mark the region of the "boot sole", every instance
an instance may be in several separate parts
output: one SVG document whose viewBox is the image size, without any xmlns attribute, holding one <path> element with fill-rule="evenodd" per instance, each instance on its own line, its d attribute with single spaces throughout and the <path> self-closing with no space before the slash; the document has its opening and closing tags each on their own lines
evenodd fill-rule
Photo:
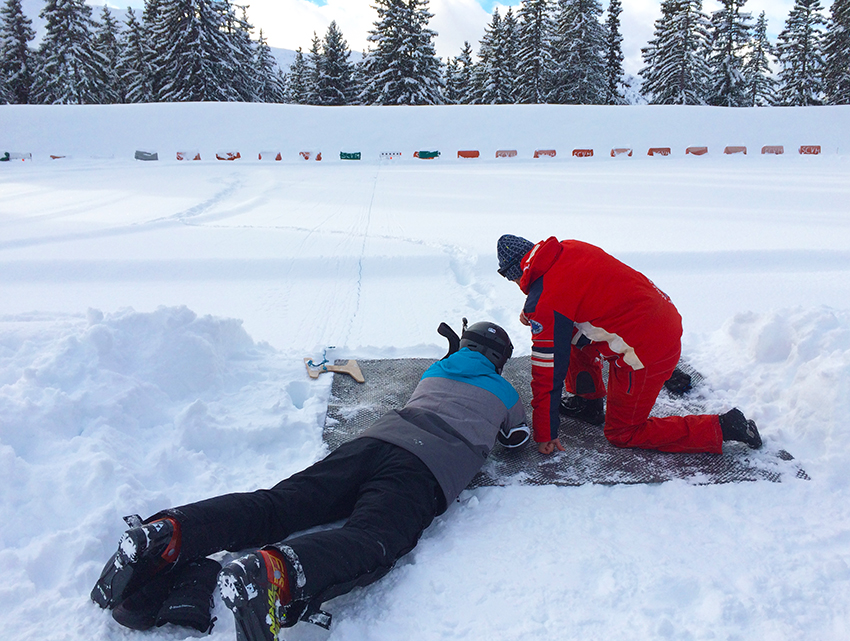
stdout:
<svg viewBox="0 0 850 641">
<path fill-rule="evenodd" d="M 237 641 L 275 641 L 279 635 L 273 635 L 265 618 L 271 616 L 268 611 L 268 607 L 265 603 L 261 615 L 257 613 L 251 601 L 262 597 L 265 590 L 257 584 L 257 577 L 249 577 L 249 573 L 242 565 L 230 564 L 219 573 L 218 583 L 223 603 L 233 613 L 235 625 Z"/>
<path fill-rule="evenodd" d="M 119 549 L 111 558 L 104 568 L 91 593 L 91 599 L 103 609 L 112 609 L 123 600 L 134 575 L 134 568 L 130 561 L 123 552 L 119 543 Z"/>
<path fill-rule="evenodd" d="M 133 579 L 139 569 L 143 569 L 141 576 L 149 573 L 152 579 L 167 563 L 163 561 L 159 563 L 152 560 L 148 564 L 158 566 L 150 572 L 150 567 L 141 568 L 146 562 L 143 552 L 139 553 L 141 541 L 134 539 L 129 530 L 123 534 L 118 544 L 118 548 L 104 568 L 91 593 L 91 599 L 103 609 L 113 609 L 140 586 L 132 586 Z"/>
</svg>

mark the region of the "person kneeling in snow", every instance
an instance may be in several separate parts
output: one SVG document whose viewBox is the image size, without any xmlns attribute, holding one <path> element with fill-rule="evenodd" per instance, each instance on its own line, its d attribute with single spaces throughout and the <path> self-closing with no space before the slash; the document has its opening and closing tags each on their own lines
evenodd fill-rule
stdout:
<svg viewBox="0 0 850 641">
<path fill-rule="evenodd" d="M 280 630 L 304 619 L 328 627 L 331 616 L 318 610 L 323 602 L 380 579 L 400 557 L 411 551 L 433 519 L 447 509 L 482 466 L 497 439 L 507 447 L 522 445 L 529 437 L 524 408 L 515 389 L 500 374 L 514 348 L 506 332 L 496 324 L 484 322 L 471 325 L 459 338 L 452 332 L 450 353 L 427 370 L 404 408 L 386 414 L 355 439 L 344 444 L 322 460 L 267 490 L 225 495 L 157 513 L 126 532 L 93 589 L 91 598 L 123 624 L 139 629 L 176 620 L 162 609 L 173 579 L 200 562 L 217 563 L 204 557 L 225 550 L 237 551 L 258 548 L 228 563 L 217 576 L 224 604 L 234 613 L 238 641 L 273 641 Z M 201 600 L 200 630 L 209 625 L 212 585 Z M 345 519 L 342 527 L 288 537 L 294 533 Z M 198 610 L 198 598 L 183 607 Z"/>
<path fill-rule="evenodd" d="M 547 454 L 564 449 L 559 440 L 560 413 L 603 426 L 605 436 L 614 446 L 653 449 L 669 452 L 721 452 L 723 441 L 740 441 L 757 450 L 762 443 L 756 424 L 735 408 L 721 415 L 649 417 L 657 396 L 674 371 L 681 354 L 682 319 L 670 299 L 645 276 L 592 245 L 574 240 L 558 241 L 554 236 L 535 244 L 518 236 L 504 235 L 497 242 L 500 275 L 516 283 L 527 297 L 520 319 L 532 332 L 532 425 L 539 452 Z M 602 375 L 602 360 L 610 361 L 607 391 Z M 573 395 L 562 401 L 563 386 Z M 607 395 L 607 411 L 602 399 Z"/>
</svg>

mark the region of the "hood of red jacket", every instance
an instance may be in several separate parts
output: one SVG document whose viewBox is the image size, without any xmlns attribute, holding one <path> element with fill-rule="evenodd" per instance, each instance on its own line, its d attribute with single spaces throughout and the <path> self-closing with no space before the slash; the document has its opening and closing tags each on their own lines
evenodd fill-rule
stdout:
<svg viewBox="0 0 850 641">
<path fill-rule="evenodd" d="M 561 254 L 564 249 L 560 242 L 553 236 L 536 244 L 522 260 L 520 264 L 523 272 L 519 285 L 522 291 L 527 295 L 530 285 L 545 273 L 554 264 Z"/>
</svg>

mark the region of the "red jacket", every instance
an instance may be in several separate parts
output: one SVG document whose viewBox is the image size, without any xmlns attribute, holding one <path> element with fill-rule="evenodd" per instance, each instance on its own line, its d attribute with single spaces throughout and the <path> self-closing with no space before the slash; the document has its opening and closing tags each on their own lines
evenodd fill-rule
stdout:
<svg viewBox="0 0 850 641">
<path fill-rule="evenodd" d="M 574 240 L 558 241 L 554 236 L 535 245 L 523 259 L 520 287 L 527 296 L 524 313 L 532 325 L 532 399 L 534 436 L 537 443 L 557 439 L 560 420 L 558 409 L 569 364 L 571 344 L 582 347 L 593 341 L 605 359 L 611 359 L 611 365 L 639 370 L 652 365 L 679 349 L 682 331 L 681 318 L 669 298 L 646 277 L 593 245 Z"/>
</svg>

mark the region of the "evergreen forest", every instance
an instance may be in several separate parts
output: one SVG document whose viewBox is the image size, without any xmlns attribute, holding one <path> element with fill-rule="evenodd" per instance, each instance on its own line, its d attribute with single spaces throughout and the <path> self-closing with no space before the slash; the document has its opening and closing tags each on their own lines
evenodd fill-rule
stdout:
<svg viewBox="0 0 850 641">
<path fill-rule="evenodd" d="M 771 43 L 764 11 L 756 17 L 745 9 L 747 0 L 720 0 L 720 9 L 706 14 L 700 0 L 661 0 L 651 40 L 641 49 L 643 64 L 636 79 L 624 75 L 620 20 L 623 9 L 621 0 L 608 0 L 607 8 L 598 0 L 522 0 L 517 9 L 494 10 L 479 43 L 466 42 L 457 55 L 444 60 L 436 55 L 428 0 L 372 0 L 376 14 L 366 50 L 354 60 L 340 27 L 333 21 L 321 37 L 314 33 L 309 51 L 297 50 L 291 67 L 281 70 L 262 31 L 250 23 L 246 8 L 224 0 L 147 0 L 139 15 L 131 8 L 118 17 L 105 5 L 99 13 L 83 0 L 46 0 L 40 16 L 46 24 L 43 38 L 36 44 L 32 21 L 23 13 L 21 0 L 2 0 L 0 7 L 0 104 L 95 104 L 206 101 L 268 102 L 321 105 L 557 104 L 621 105 L 630 103 L 629 90 L 651 104 L 708 105 L 734 107 L 850 104 L 850 0 L 835 0 L 828 9 L 818 0 L 796 0 L 778 37 Z"/>
</svg>

